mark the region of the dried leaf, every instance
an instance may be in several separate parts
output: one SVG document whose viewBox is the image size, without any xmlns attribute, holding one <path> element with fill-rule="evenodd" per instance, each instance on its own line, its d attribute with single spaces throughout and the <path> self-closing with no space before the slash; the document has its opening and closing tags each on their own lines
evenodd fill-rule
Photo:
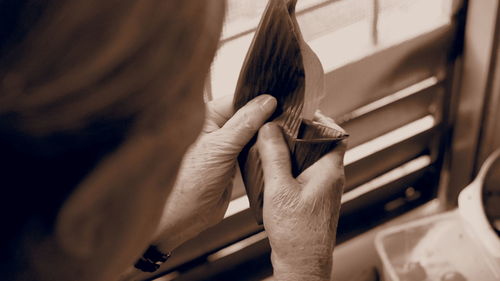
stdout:
<svg viewBox="0 0 500 281">
<path fill-rule="evenodd" d="M 348 137 L 347 133 L 330 119 L 316 111 L 324 94 L 324 74 L 320 61 L 311 49 L 303 39 L 295 15 L 295 8 L 296 0 L 270 0 L 262 18 L 244 62 L 237 85 L 234 101 L 235 109 L 239 109 L 249 101 L 261 94 L 269 94 L 275 97 L 278 102 L 277 109 L 271 119 L 283 128 L 285 138 L 291 151 L 292 171 L 295 177 L 336 146 L 339 141 Z M 258 150 L 254 138 L 243 150 L 239 156 L 239 161 L 243 179 L 251 207 L 258 223 L 262 224 L 262 214 L 264 179 Z"/>
</svg>

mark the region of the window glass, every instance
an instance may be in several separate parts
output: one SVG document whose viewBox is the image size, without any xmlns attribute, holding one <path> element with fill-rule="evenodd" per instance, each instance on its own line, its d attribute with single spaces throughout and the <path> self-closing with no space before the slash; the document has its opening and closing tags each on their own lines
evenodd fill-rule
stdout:
<svg viewBox="0 0 500 281">
<path fill-rule="evenodd" d="M 378 50 L 425 32 L 450 20 L 451 6 L 458 0 L 303 0 L 299 0 L 296 9 L 297 18 L 304 37 L 319 57 L 326 72 L 336 69 L 352 62 L 363 58 Z M 267 3 L 266 0 L 243 1 L 235 0 L 228 0 L 226 18 L 220 46 L 212 67 L 211 79 L 208 84 L 210 95 L 214 98 L 225 95 L 233 95 L 238 76 L 246 53 L 253 37 L 256 28 Z"/>
</svg>

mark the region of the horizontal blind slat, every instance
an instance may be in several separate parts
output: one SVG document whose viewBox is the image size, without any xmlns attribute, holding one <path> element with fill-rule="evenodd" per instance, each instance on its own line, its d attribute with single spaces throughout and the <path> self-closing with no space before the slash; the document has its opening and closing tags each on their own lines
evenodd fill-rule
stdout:
<svg viewBox="0 0 500 281">
<path fill-rule="evenodd" d="M 439 108 L 441 104 L 444 90 L 443 86 L 437 82 L 432 81 L 424 88 L 396 100 L 388 104 L 380 105 L 381 106 L 359 116 L 354 116 L 356 111 L 339 119 L 351 119 L 346 121 L 336 120 L 350 135 L 349 142 L 349 146 L 353 147 L 361 144 L 379 136 L 434 112 L 435 108 Z"/>
<path fill-rule="evenodd" d="M 342 52 L 336 51 L 333 42 L 331 47 L 325 47 L 324 51 L 317 52 L 323 64 L 325 71 L 325 88 L 326 94 L 320 108 L 326 115 L 336 118 L 343 116 L 359 108 L 421 81 L 429 77 L 435 76 L 441 80 L 445 74 L 447 53 L 452 41 L 453 24 L 446 24 L 433 30 L 395 45 L 377 51 L 359 60 L 344 64 L 337 67 L 335 62 L 329 62 L 329 60 L 335 61 Z M 334 69 L 329 67 L 330 63 Z"/>
<path fill-rule="evenodd" d="M 434 129 L 423 132 L 411 139 L 406 140 L 396 145 L 387 148 L 375 154 L 369 156 L 361 160 L 350 165 L 347 165 L 345 169 L 346 179 L 346 183 L 345 190 L 348 191 L 398 166 L 407 161 L 425 153 L 429 146 L 435 131 Z"/>
</svg>

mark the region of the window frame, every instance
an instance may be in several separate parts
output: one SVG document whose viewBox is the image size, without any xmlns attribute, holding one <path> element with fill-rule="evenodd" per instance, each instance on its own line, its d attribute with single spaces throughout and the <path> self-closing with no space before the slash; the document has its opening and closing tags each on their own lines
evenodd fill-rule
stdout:
<svg viewBox="0 0 500 281">
<path fill-rule="evenodd" d="M 500 0 L 486 0 L 484 1 L 468 1 L 467 9 L 461 16 L 468 19 L 464 31 L 463 46 L 463 55 L 457 63 L 454 80 L 456 83 L 449 86 L 453 92 L 449 114 L 450 124 L 454 124 L 452 137 L 447 142 L 449 148 L 446 152 L 445 159 L 445 168 L 443 172 L 439 198 L 443 204 L 450 208 L 456 207 L 458 195 L 463 188 L 475 177 L 482 163 L 494 148 L 495 130 L 496 119 L 494 107 L 499 105 L 499 62 L 500 18 Z"/>
<path fill-rule="evenodd" d="M 269 250 L 265 237 L 255 240 L 251 238 L 262 234 L 262 227 L 252 224 L 254 218 L 247 208 L 240 211 L 236 211 L 219 225 L 208 230 L 195 240 L 187 243 L 180 248 L 192 249 L 186 252 L 181 249 L 170 259 L 167 267 L 162 267 L 162 273 L 148 276 L 159 276 L 169 272 L 171 277 L 176 277 L 176 270 L 183 271 L 187 268 L 193 268 L 197 265 L 203 266 L 205 259 L 217 261 L 216 254 L 238 241 L 251 239 L 250 243 L 243 248 L 242 253 L 248 248 L 256 248 L 264 252 Z M 398 180 L 417 186 L 413 189 L 420 192 L 419 186 L 433 185 L 436 192 L 438 184 L 441 202 L 453 201 L 449 186 L 439 182 L 441 168 L 445 160 L 444 156 L 446 152 L 447 160 L 454 151 L 439 151 L 430 155 L 429 164 L 410 173 Z M 444 87 L 446 92 L 443 96 L 443 104 L 450 103 L 450 108 L 444 112 L 439 121 L 431 128 L 422 133 L 433 134 L 446 134 L 455 118 L 453 114 L 457 109 L 453 108 L 456 104 L 457 89 L 453 82 L 457 79 L 460 65 L 455 63 L 455 57 L 448 61 L 446 66 L 449 77 L 444 80 L 435 76 L 436 83 Z M 344 242 L 359 236 L 359 234 L 369 230 L 374 226 L 379 225 L 381 221 L 377 221 L 365 228 L 352 233 L 340 234 L 338 242 Z M 435 191 L 424 194 L 412 205 L 397 213 L 401 214 L 412 208 L 430 200 L 436 196 Z M 208 236 L 215 237 L 225 229 L 238 229 L 237 233 L 229 230 L 230 235 L 208 245 L 203 237 Z M 393 181 L 382 185 L 385 189 L 394 193 L 394 199 L 400 198 L 406 189 L 401 190 L 394 186 L 399 184 Z M 449 34 L 457 41 L 456 34 L 461 32 L 454 29 L 453 25 L 460 26 L 462 19 L 457 18 L 455 23 L 449 23 Z M 343 203 L 343 216 L 354 208 L 352 200 Z M 443 146 L 445 136 L 440 136 L 440 143 L 434 142 L 428 146 Z M 234 251 L 218 258 L 222 260 L 228 256 L 238 253 Z M 422 34 L 410 40 L 420 39 L 426 35 Z M 369 192 L 360 194 L 362 196 L 371 196 Z M 362 63 L 364 59 L 352 63 Z M 427 77 L 423 80 L 434 78 Z"/>
</svg>

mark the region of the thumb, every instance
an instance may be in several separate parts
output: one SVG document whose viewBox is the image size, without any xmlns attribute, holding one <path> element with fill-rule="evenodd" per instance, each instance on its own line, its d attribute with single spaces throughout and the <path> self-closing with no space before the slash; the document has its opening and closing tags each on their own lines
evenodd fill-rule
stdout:
<svg viewBox="0 0 500 281">
<path fill-rule="evenodd" d="M 308 187 L 306 192 L 311 192 L 317 194 L 324 194 L 332 189 L 342 189 L 344 184 L 344 167 L 343 160 L 347 145 L 346 140 L 343 140 L 331 151 L 322 157 L 316 162 L 301 173 L 296 179 L 300 182 L 306 183 Z"/>
<path fill-rule="evenodd" d="M 272 184 L 278 181 L 286 181 L 294 178 L 293 177 L 291 172 L 290 151 L 285 141 L 280 127 L 274 123 L 267 123 L 260 129 L 257 143 L 262 166 L 265 183 L 270 183 L 271 186 L 280 186 L 280 184 Z"/>
<path fill-rule="evenodd" d="M 259 95 L 237 111 L 232 118 L 229 119 L 219 131 L 220 135 L 224 137 L 224 142 L 234 145 L 238 152 L 246 145 L 257 132 L 259 129 L 270 117 L 275 110 L 277 103 L 276 99 L 272 96 L 268 95 Z"/>
</svg>

